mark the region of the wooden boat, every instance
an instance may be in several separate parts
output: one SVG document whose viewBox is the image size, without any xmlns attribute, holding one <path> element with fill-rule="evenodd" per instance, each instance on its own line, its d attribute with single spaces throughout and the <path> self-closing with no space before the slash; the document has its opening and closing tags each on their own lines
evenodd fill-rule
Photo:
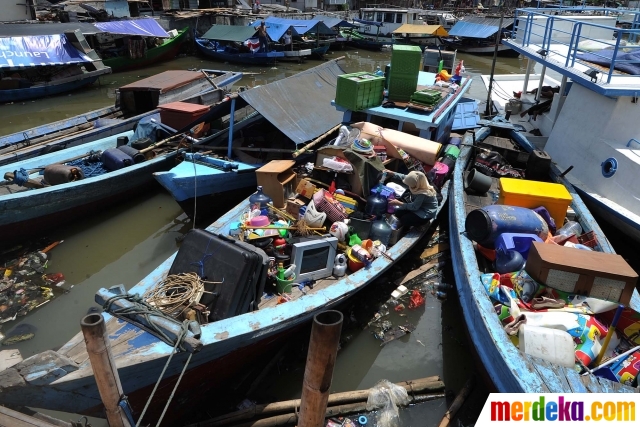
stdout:
<svg viewBox="0 0 640 427">
<path fill-rule="evenodd" d="M 464 179 L 475 157 L 476 145 L 492 136 L 508 137 L 524 153 L 535 149 L 522 134 L 513 130 L 513 126 L 500 122 L 474 131 L 466 133 L 455 168 L 449 203 L 450 237 L 452 262 L 463 315 L 476 352 L 496 392 L 512 393 L 638 392 L 631 387 L 591 375 L 581 375 L 572 368 L 565 368 L 525 354 L 518 350 L 505 331 L 496 313 L 494 306 L 481 280 L 481 274 L 488 272 L 480 266 L 487 265 L 474 249 L 474 244 L 465 232 L 465 220 L 468 212 L 482 205 L 493 204 L 491 193 L 486 196 L 470 195 L 465 192 Z M 608 253 L 615 252 L 578 194 L 553 165 L 548 181 L 564 184 L 573 198 L 572 207 L 585 232 L 594 232 L 599 246 L 595 248 Z M 640 307 L 639 293 L 635 290 L 629 307 L 637 311 Z M 493 177 L 492 192 L 497 189 L 497 179 Z"/>
<path fill-rule="evenodd" d="M 346 30 L 341 30 L 340 33 L 346 40 L 347 45 L 355 48 L 375 51 L 379 51 L 386 47 L 395 43 L 395 39 L 384 37 L 370 36 L 366 36 L 353 29 L 348 29 Z"/>
<path fill-rule="evenodd" d="M 449 37 L 451 38 L 442 38 L 441 40 L 448 50 L 477 55 L 493 55 L 495 49 L 495 45 L 494 41 L 490 40 L 466 39 L 460 39 Z M 519 53 L 501 42 L 498 46 L 498 56 L 503 57 L 509 57 L 518 58 Z"/>
<path fill-rule="evenodd" d="M 198 403 L 198 398 L 205 390 L 217 390 L 220 397 L 228 393 L 229 384 L 240 374 L 250 375 L 249 368 L 263 364 L 262 355 L 281 346 L 291 331 L 309 322 L 315 314 L 338 305 L 374 281 L 411 249 L 427 231 L 427 226 L 411 228 L 386 250 L 387 256 L 376 257 L 367 267 L 338 278 L 318 277 L 312 289 L 293 288 L 288 302 L 278 304 L 277 297 L 265 298 L 259 286 L 242 286 L 247 304 L 241 310 L 231 311 L 238 307 L 224 304 L 219 307 L 230 315 L 200 324 L 199 338 L 187 331 L 185 347 L 201 349 L 197 352 L 180 351 L 171 357 L 175 347 L 126 320 L 104 314 L 123 389 L 135 413 L 140 413 L 160 374 L 164 372 L 161 386 L 155 391 L 154 402 L 166 402 L 180 376 L 176 397 L 169 406 L 167 414 L 176 414 Z M 0 372 L 0 403 L 5 404 L 23 404 L 28 401 L 32 407 L 72 410 L 76 413 L 102 415 L 102 406 L 88 359 L 82 334 L 78 334 L 58 350 L 36 355 L 24 362 L 33 368 L 18 372 L 21 365 Z M 207 235 L 204 245 L 192 246 L 185 240 L 181 246 L 195 248 L 199 255 L 210 254 L 217 258 L 220 254 L 218 244 L 247 247 L 234 240 L 238 220 L 250 206 L 247 198 L 214 222 L 205 230 L 216 235 Z M 292 92 L 293 77 L 248 91 L 247 100 L 253 106 L 259 98 L 272 107 L 274 103 L 268 95 L 277 89 L 288 97 Z M 183 258 L 179 252 L 164 262 L 128 292 L 142 295 L 166 277 L 176 259 Z M 307 121 L 313 126 L 326 126 L 325 120 L 319 120 L 315 113 L 297 120 L 295 131 L 306 130 Z M 102 304 L 118 293 L 126 291 L 120 287 L 99 290 L 95 300 Z M 396 109 L 396 120 L 422 124 L 419 114 L 407 115 L 400 109 Z M 227 269 L 223 265 L 236 267 L 235 273 L 225 273 L 225 283 L 235 282 L 238 266 L 232 263 L 210 264 L 212 268 Z M 157 419 L 163 405 L 150 405 L 145 421 Z M 444 109 L 434 124 L 435 128 L 446 127 L 449 109 Z M 438 210 L 446 203 L 450 181 L 446 180 L 442 188 L 443 199 L 439 205 Z M 452 94 L 450 103 L 452 110 L 462 94 Z M 312 73 L 303 72 L 300 84 L 306 84 Z M 27 371 L 38 371 L 38 381 L 26 376 Z M 325 77 L 336 74 L 322 68 L 316 72 Z M 262 283 L 262 274 L 254 270 L 259 278 L 248 283 Z M 380 113 L 393 118 L 394 108 Z M 295 114 L 296 103 L 284 113 Z M 190 255 L 187 264 L 196 266 Z M 308 103 L 306 96 L 297 102 Z M 203 232 L 195 231 L 192 235 L 199 236 Z M 315 153 L 305 160 L 314 160 Z M 324 86 L 322 92 L 332 92 Z M 324 68 L 335 66 L 329 62 Z M 338 110 L 338 117 L 346 116 Z M 165 318 L 161 323 L 168 325 Z M 260 260 L 265 261 L 266 253 Z"/>
<path fill-rule="evenodd" d="M 220 61 L 232 63 L 252 65 L 271 65 L 275 64 L 277 60 L 285 56 L 283 52 L 272 51 L 268 52 L 242 52 L 236 49 L 222 47 L 209 40 L 196 37 L 195 41 L 199 51 L 204 55 Z"/>
<path fill-rule="evenodd" d="M 506 19 L 502 20 L 502 28 L 500 28 L 501 19 L 482 17 L 466 16 L 454 24 L 449 31 L 449 37 L 441 39 L 442 43 L 450 50 L 455 50 L 466 53 L 480 55 L 493 55 L 495 48 L 496 31 L 501 31 L 501 39 L 498 45 L 498 55 L 504 57 L 518 57 L 519 53 L 514 50 L 503 42 L 510 36 L 513 24 L 512 20 Z"/>
<path fill-rule="evenodd" d="M 155 75 L 124 86 L 117 90 L 115 105 L 96 110 L 73 117 L 0 137 L 0 166 L 35 157 L 51 151 L 75 146 L 130 130 L 144 117 L 158 113 L 157 105 L 193 98 L 193 102 L 211 104 L 222 100 L 224 92 L 213 87 L 223 88 L 240 79 L 243 73 L 214 70 L 205 70 L 200 72 L 171 70 Z"/>
<path fill-rule="evenodd" d="M 179 31 L 177 35 L 163 40 L 162 44 L 147 50 L 144 57 L 135 59 L 125 56 L 119 56 L 103 59 L 104 64 L 110 67 L 115 72 L 134 70 L 156 64 L 176 57 L 182 45 L 187 41 L 189 29 L 188 27 Z"/>
</svg>

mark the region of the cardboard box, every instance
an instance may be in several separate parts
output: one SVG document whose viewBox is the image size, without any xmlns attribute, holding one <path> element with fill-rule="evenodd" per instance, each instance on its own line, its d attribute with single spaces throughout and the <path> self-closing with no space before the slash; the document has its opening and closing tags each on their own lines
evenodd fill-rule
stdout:
<svg viewBox="0 0 640 427">
<path fill-rule="evenodd" d="M 563 291 L 622 303 L 628 305 L 634 290 L 638 275 L 620 255 L 572 248 L 556 245 L 534 242 L 531 247 L 525 268 L 526 272 L 534 279 L 550 287 Z"/>
<path fill-rule="evenodd" d="M 313 195 L 317 190 L 316 186 L 310 182 L 306 179 L 302 178 L 304 179 L 301 179 L 296 188 L 296 193 L 308 199 L 311 199 Z"/>
<path fill-rule="evenodd" d="M 307 204 L 308 203 L 298 198 L 289 198 L 286 202 L 286 212 L 293 216 L 293 217 L 297 219 L 299 215 L 299 211 L 302 206 L 306 206 Z"/>
</svg>

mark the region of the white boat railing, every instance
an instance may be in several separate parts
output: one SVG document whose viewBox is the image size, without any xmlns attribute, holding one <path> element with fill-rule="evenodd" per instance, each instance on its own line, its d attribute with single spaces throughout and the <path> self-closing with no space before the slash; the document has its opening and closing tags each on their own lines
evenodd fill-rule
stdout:
<svg viewBox="0 0 640 427">
<path fill-rule="evenodd" d="M 604 63 L 610 61 L 610 65 L 602 65 L 605 75 L 606 83 L 610 83 L 616 67 L 625 64 L 637 65 L 640 69 L 640 58 L 627 59 L 628 57 L 619 58 L 619 53 L 640 53 L 640 45 L 635 44 L 640 32 L 640 11 L 629 11 L 625 14 L 633 16 L 630 30 L 616 27 L 616 17 L 620 15 L 613 8 L 561 8 L 558 15 L 550 15 L 547 11 L 543 12 L 539 9 L 525 8 L 516 10 L 514 26 L 515 43 L 524 47 L 535 47 L 539 55 L 543 58 L 553 53 L 564 58 L 564 67 L 573 67 L 580 59 L 577 55 L 583 51 L 580 44 L 586 41 L 595 42 L 602 46 L 602 50 L 590 53 L 597 59 L 601 58 Z M 629 73 L 621 74 L 617 73 L 615 77 L 638 77 Z M 606 49 L 613 53 L 605 55 L 601 51 Z"/>
</svg>

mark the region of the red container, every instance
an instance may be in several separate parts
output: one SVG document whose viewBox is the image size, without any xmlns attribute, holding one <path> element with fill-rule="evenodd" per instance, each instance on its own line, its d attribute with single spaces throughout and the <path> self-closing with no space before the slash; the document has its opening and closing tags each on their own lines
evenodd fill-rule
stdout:
<svg viewBox="0 0 640 427">
<path fill-rule="evenodd" d="M 197 104 L 182 102 L 174 102 L 166 104 L 159 105 L 161 121 L 164 124 L 177 130 L 180 130 L 207 113 L 210 109 L 210 107 Z"/>
</svg>

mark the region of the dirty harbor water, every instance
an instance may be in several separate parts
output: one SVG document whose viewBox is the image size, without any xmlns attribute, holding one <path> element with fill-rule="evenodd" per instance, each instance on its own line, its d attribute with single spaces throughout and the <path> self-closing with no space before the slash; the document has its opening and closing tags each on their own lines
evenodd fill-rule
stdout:
<svg viewBox="0 0 640 427">
<path fill-rule="evenodd" d="M 94 304 L 92 300 L 97 289 L 122 283 L 129 289 L 180 247 L 178 241 L 193 225 L 174 200 L 156 185 L 145 195 L 75 223 L 50 230 L 47 237 L 52 241 L 65 240 L 51 252 L 47 273 L 62 272 L 66 282 L 57 290 L 55 299 L 25 316 L 3 325 L 3 334 L 20 324 L 32 325 L 35 338 L 10 346 L 20 350 L 25 358 L 44 350 L 59 347 L 79 331 L 79 321 Z M 469 376 L 477 372 L 454 290 L 449 291 L 448 298 L 444 303 L 428 292 L 425 305 L 416 310 L 405 310 L 403 316 L 393 310 L 394 306 L 380 307 L 394 289 L 392 273 L 376 286 L 372 286 L 341 307 L 350 318 L 345 324 L 332 387 L 333 393 L 371 387 L 381 378 L 394 382 L 436 375 L 442 376 L 448 391 L 459 392 Z M 0 105 L 0 134 L 7 134 L 112 104 L 114 100 L 114 88 L 168 69 L 206 68 L 238 70 L 260 73 L 246 76 L 236 85 L 251 87 L 287 77 L 319 63 L 311 60 L 303 64 L 280 64 L 273 68 L 245 68 L 209 61 L 196 57 L 183 57 L 162 65 L 128 73 L 120 73 L 102 77 L 100 85 L 73 94 L 13 105 Z M 266 376 L 256 397 L 264 401 L 284 400 L 298 397 L 301 389 L 305 346 L 308 337 L 306 329 L 293 340 L 290 351 Z M 401 411 L 404 426 L 436 425 L 452 399 L 438 399 Z M 384 346 L 373 335 L 374 328 L 362 328 L 380 310 L 390 312 L 388 319 L 394 326 L 407 322 L 416 326 L 415 331 Z M 333 52 L 329 57 L 347 56 L 340 64 L 347 72 L 370 71 L 389 62 L 389 52 Z M 473 424 L 485 400 L 487 391 L 478 380 L 475 389 L 460 413 L 461 426 Z M 198 212 L 197 225 L 205 226 L 249 194 L 249 190 L 225 198 L 217 211 Z M 470 74 L 487 73 L 491 65 L 491 59 L 459 55 Z M 522 73 L 526 64 L 518 59 L 500 60 L 496 73 Z M 485 99 L 486 93 L 477 80 L 469 97 Z M 196 415 L 215 415 L 214 414 L 184 414 L 185 420 L 193 421 Z M 94 426 L 107 425 L 103 420 L 91 420 Z M 78 419 L 66 413 L 61 419 Z M 453 283 L 450 273 L 443 281 Z"/>
</svg>

